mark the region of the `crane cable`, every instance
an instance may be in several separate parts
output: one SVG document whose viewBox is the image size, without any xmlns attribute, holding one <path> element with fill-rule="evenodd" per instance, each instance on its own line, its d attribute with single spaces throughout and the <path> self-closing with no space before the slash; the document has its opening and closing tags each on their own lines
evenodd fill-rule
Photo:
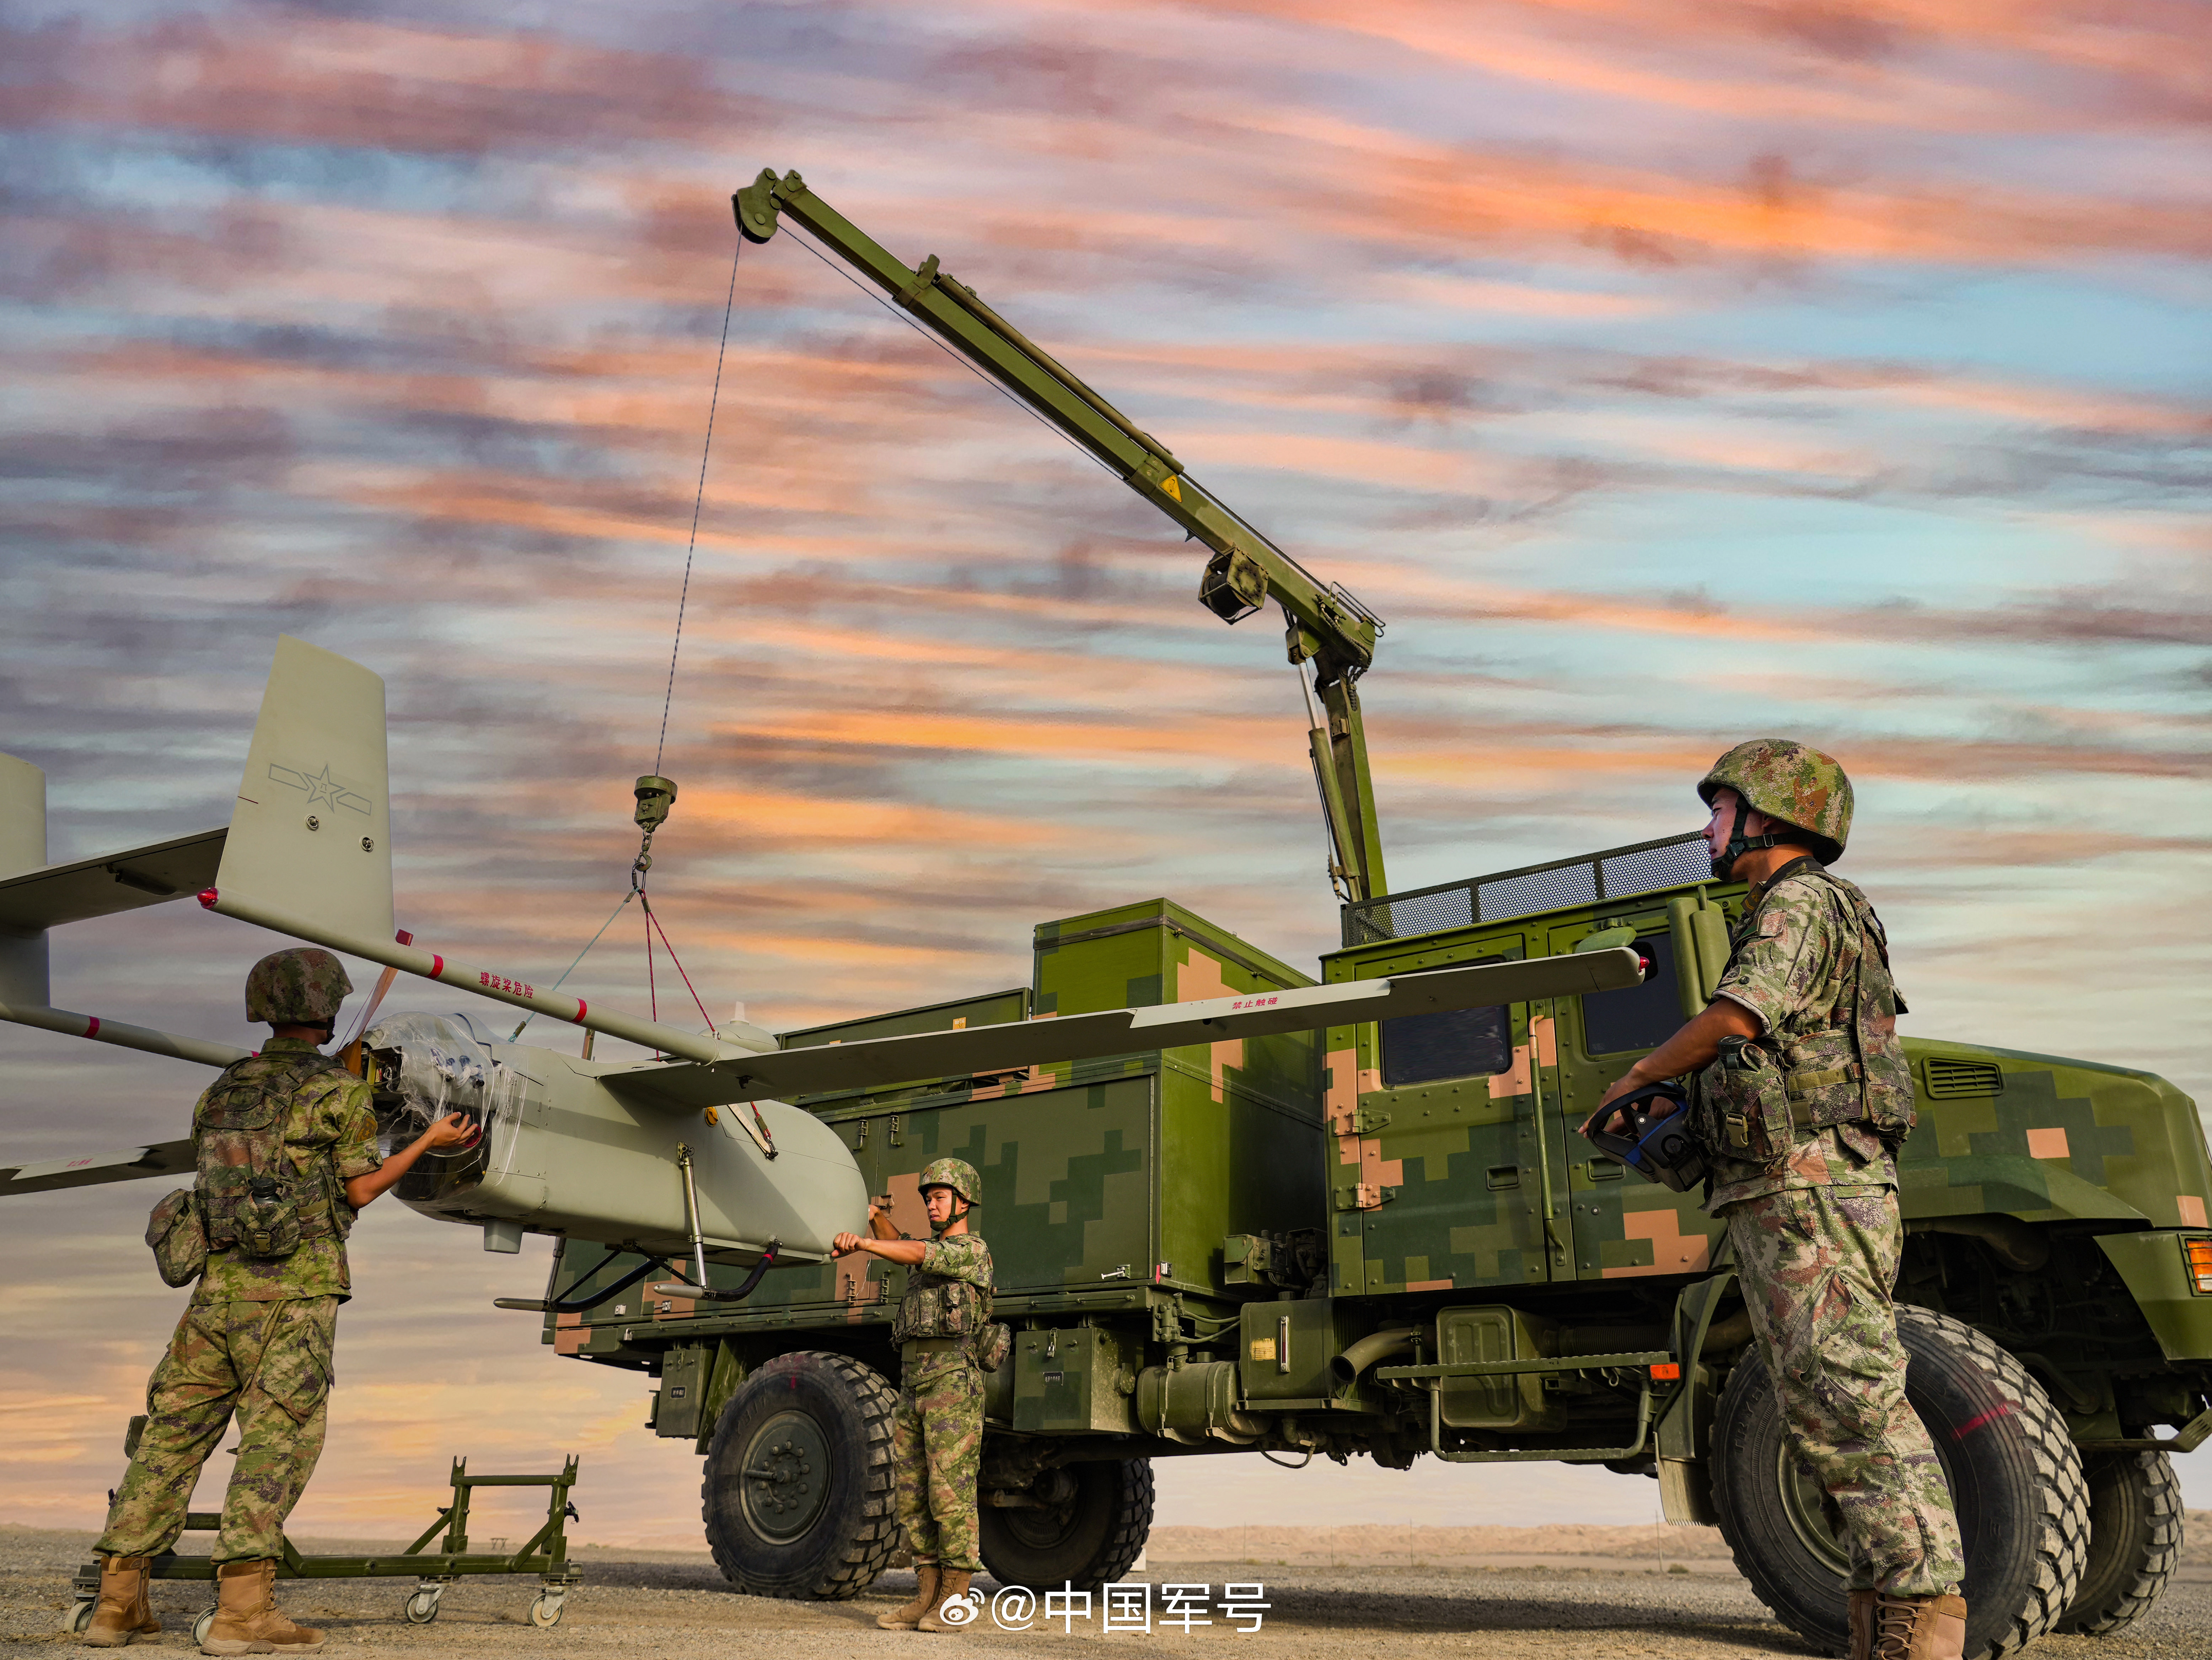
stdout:
<svg viewBox="0 0 2212 1660">
<path fill-rule="evenodd" d="M 726 359 L 727 337 L 733 309 L 734 287 L 744 239 L 739 234 L 733 253 L 708 417 L 707 423 L 678 608 L 675 625 L 663 712 L 653 771 L 655 775 L 660 772 L 684 621 L 688 602 L 688 588 L 693 564 L 720 384 Z"/>
<path fill-rule="evenodd" d="M 696 536 L 703 506 L 703 495 L 734 300 L 734 287 L 744 241 L 739 236 L 733 253 L 698 480 L 678 606 L 672 643 L 672 652 L 653 771 L 657 776 L 662 762 L 684 618 L 688 605 L 688 588 L 696 552 Z M 643 831 L 640 851 L 631 867 L 630 889 L 550 988 L 558 989 L 634 898 L 642 902 L 648 921 L 647 941 L 649 996 L 657 1020 L 657 993 L 653 990 L 652 936 L 661 925 L 653 914 L 644 890 L 646 872 L 650 869 L 651 827 Z M 690 982 L 661 929 L 661 938 L 690 990 Z M 517 1042 L 534 1015 L 534 1010 L 518 1025 L 509 1040 Z M 710 1032 L 720 1034 L 702 1002 L 699 1008 Z M 695 1003 L 700 1002 L 693 989 Z"/>
<path fill-rule="evenodd" d="M 735 240 L 704 438 L 678 605 L 672 640 L 672 651 L 652 777 L 658 779 L 662 765 L 688 598 L 719 399 L 720 386 L 726 366 L 727 338 L 733 312 L 735 284 L 744 240 L 741 234 Z M 642 823 L 641 847 L 630 870 L 632 896 L 638 900 L 646 921 L 645 939 L 651 1018 L 658 1021 L 657 984 L 653 960 L 653 939 L 657 933 L 711 1034 L 720 1038 L 719 1029 L 689 977 L 653 907 L 646 889 L 655 822 Z"/>
</svg>

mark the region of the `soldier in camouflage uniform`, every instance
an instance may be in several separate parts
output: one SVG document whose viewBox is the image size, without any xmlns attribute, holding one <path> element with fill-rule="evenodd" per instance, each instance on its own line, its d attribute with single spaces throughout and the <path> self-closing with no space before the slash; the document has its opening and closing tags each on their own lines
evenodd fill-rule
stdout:
<svg viewBox="0 0 2212 1660">
<path fill-rule="evenodd" d="M 1695 1073 L 1694 1122 L 1713 1167 L 1708 1208 L 1726 1223 L 1755 1332 L 1799 1457 L 1828 1496 L 1850 1555 L 1850 1656 L 1902 1660 L 1955 1660 L 1964 1645 L 1963 1554 L 1952 1498 L 1927 1432 L 1905 1396 L 1906 1356 L 1897 1334 L 1892 1294 L 1902 1245 L 1894 1152 L 1914 1122 L 1913 1090 L 1894 1021 L 1904 1006 L 1891 979 L 1884 930 L 1862 892 L 1826 869 L 1843 853 L 1853 809 L 1850 781 L 1832 759 L 1797 743 L 1763 738 L 1729 749 L 1700 783 L 1716 876 L 1753 884 L 1713 1003 L 1609 1089 L 1601 1107 L 1650 1081 Z"/>
<path fill-rule="evenodd" d="M 980 1563 L 977 1545 L 977 1486 L 983 1434 L 982 1368 L 977 1348 L 989 1325 L 994 1268 L 987 1244 L 969 1229 L 968 1213 L 979 1202 L 980 1179 L 965 1160 L 935 1160 L 921 1172 L 920 1184 L 933 1227 L 927 1244 L 900 1236 L 878 1204 L 870 1206 L 871 1238 L 842 1233 L 833 1243 L 838 1256 L 863 1251 L 912 1269 L 892 1333 L 902 1352 L 902 1383 L 892 1427 L 898 1516 L 915 1557 L 919 1585 L 915 1601 L 878 1620 L 879 1627 L 944 1633 L 960 1629 L 963 1622 L 940 1618 L 946 1602 L 963 1596 Z"/>
<path fill-rule="evenodd" d="M 203 1653 L 311 1653 L 322 1645 L 322 1633 L 293 1624 L 275 1608 L 273 1584 L 284 1522 L 310 1476 L 324 1442 L 337 1305 L 350 1294 L 344 1239 L 356 1213 L 432 1148 L 466 1143 L 476 1133 L 460 1113 L 439 1120 L 404 1151 L 380 1159 L 368 1085 L 321 1053 L 350 984 L 337 958 L 319 948 L 293 948 L 264 958 L 247 977 L 246 1015 L 275 1029 L 260 1053 L 230 1065 L 195 1105 L 193 1128 L 198 1172 L 184 1220 L 207 1240 L 197 1289 L 148 1385 L 146 1420 L 97 1548 L 102 1559 L 100 1596 L 84 1640 L 114 1647 L 161 1630 L 148 1605 L 149 1560 L 173 1546 L 200 1470 L 235 1415 L 240 1440 L 216 1547 L 219 1607 Z"/>
</svg>

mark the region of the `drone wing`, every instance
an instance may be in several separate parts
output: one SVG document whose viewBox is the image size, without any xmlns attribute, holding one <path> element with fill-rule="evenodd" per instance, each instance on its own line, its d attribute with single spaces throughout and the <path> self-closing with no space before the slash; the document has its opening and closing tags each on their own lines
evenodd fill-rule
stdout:
<svg viewBox="0 0 2212 1660">
<path fill-rule="evenodd" d="M 634 1104 L 682 1110 L 754 1099 L 882 1087 L 921 1079 L 1011 1070 L 1024 1067 L 1255 1037 L 1620 988 L 1640 983 L 1642 968 L 1633 949 L 1617 948 L 1522 961 L 1457 966 L 1368 980 L 740 1056 L 695 1064 L 653 1064 L 604 1078 L 607 1087 Z"/>
<path fill-rule="evenodd" d="M 10 1166 L 0 1166 L 0 1200 L 27 1194 L 168 1175 L 191 1174 L 196 1168 L 194 1143 L 187 1139 L 82 1157 Z"/>
<path fill-rule="evenodd" d="M 220 828 L 158 843 L 0 878 L 0 929 L 26 933 L 162 902 L 198 892 L 215 879 L 228 830 Z"/>
</svg>

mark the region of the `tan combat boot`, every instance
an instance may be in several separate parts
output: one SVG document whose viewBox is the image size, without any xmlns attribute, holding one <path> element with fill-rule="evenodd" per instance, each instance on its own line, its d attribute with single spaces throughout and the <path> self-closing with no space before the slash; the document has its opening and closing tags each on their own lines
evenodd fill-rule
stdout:
<svg viewBox="0 0 2212 1660">
<path fill-rule="evenodd" d="M 940 1572 L 936 1562 L 918 1562 L 915 1565 L 918 1580 L 916 1596 L 913 1601 L 878 1618 L 876 1624 L 881 1628 L 890 1630 L 915 1630 L 921 1619 L 936 1607 Z"/>
<path fill-rule="evenodd" d="M 949 1620 L 945 1617 L 947 1604 L 954 1599 L 965 1597 L 972 1575 L 969 1570 L 945 1569 L 941 1573 L 937 1598 L 933 1605 L 918 1620 L 916 1630 L 937 1633 L 958 1633 L 973 1621 L 973 1612 L 963 1604 L 962 1613 Z"/>
<path fill-rule="evenodd" d="M 276 1608 L 273 1590 L 276 1565 L 273 1558 L 224 1564 L 217 1567 L 218 1608 L 199 1652 L 214 1657 L 250 1654 L 307 1654 L 319 1651 L 325 1640 L 323 1631 L 296 1626 Z"/>
<path fill-rule="evenodd" d="M 151 1612 L 149 1594 L 150 1558 L 112 1556 L 102 1558 L 99 1600 L 82 1640 L 91 1646 L 124 1646 L 138 1636 L 159 1633 L 163 1627 Z"/>
<path fill-rule="evenodd" d="M 1875 1615 L 1881 1596 L 1878 1591 L 1870 1590 L 1853 1590 L 1849 1592 L 1849 1635 L 1847 1653 L 1848 1660 L 1873 1660 Z"/>
<path fill-rule="evenodd" d="M 1882 1594 L 1874 1611 L 1872 1660 L 1963 1660 L 1966 1602 L 1958 1596 L 1903 1597 Z"/>
</svg>

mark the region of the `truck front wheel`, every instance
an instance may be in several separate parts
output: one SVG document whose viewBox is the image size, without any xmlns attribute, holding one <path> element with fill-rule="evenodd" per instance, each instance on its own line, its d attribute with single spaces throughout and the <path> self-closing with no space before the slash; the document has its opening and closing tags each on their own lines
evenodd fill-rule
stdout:
<svg viewBox="0 0 2212 1660">
<path fill-rule="evenodd" d="M 2118 1452 L 2090 1455 L 2087 1470 L 2090 1531 L 2087 1560 L 2077 1592 L 2059 1623 L 2060 1630 L 2104 1637 L 2127 1627 L 2155 1602 L 2174 1572 L 2183 1539 L 2182 1495 L 2167 1453 Z"/>
<path fill-rule="evenodd" d="M 1082 1461 L 1045 1471 L 1036 1484 L 1015 1495 L 1030 1502 L 1017 1506 L 994 1505 L 986 1492 L 979 1514 L 980 1552 L 986 1567 L 1001 1584 L 1024 1585 L 1040 1593 L 1071 1584 L 1079 1590 L 1118 1581 L 1143 1552 L 1152 1519 L 1155 1488 L 1149 1459 Z"/>
<path fill-rule="evenodd" d="M 702 1493 L 706 1535 L 716 1564 L 732 1584 L 747 1594 L 793 1599 L 842 1600 L 855 1596 L 880 1574 L 892 1554 L 897 1536 L 891 1451 L 891 1421 L 896 1396 L 879 1373 L 848 1356 L 809 1350 L 778 1356 L 746 1378 L 717 1421 L 704 1466 Z"/>
<path fill-rule="evenodd" d="M 1898 1307 L 1898 1330 L 1909 1359 L 1905 1393 L 1931 1436 L 1956 1506 L 1966 1563 L 1966 1660 L 1999 1660 L 2053 1627 L 2075 1597 L 2087 1553 L 2088 1514 L 2081 1462 L 2057 1409 L 2014 1356 L 1963 1324 L 1916 1306 Z M 1815 1646 L 1840 1655 L 1847 1644 L 1847 1558 L 1819 1487 L 1802 1472 L 1786 1437 L 1773 1384 L 1756 1349 L 1736 1366 L 1721 1402 L 1712 1434 L 1711 1472 L 1719 1523 L 1739 1568 L 1774 1615 Z"/>
</svg>

